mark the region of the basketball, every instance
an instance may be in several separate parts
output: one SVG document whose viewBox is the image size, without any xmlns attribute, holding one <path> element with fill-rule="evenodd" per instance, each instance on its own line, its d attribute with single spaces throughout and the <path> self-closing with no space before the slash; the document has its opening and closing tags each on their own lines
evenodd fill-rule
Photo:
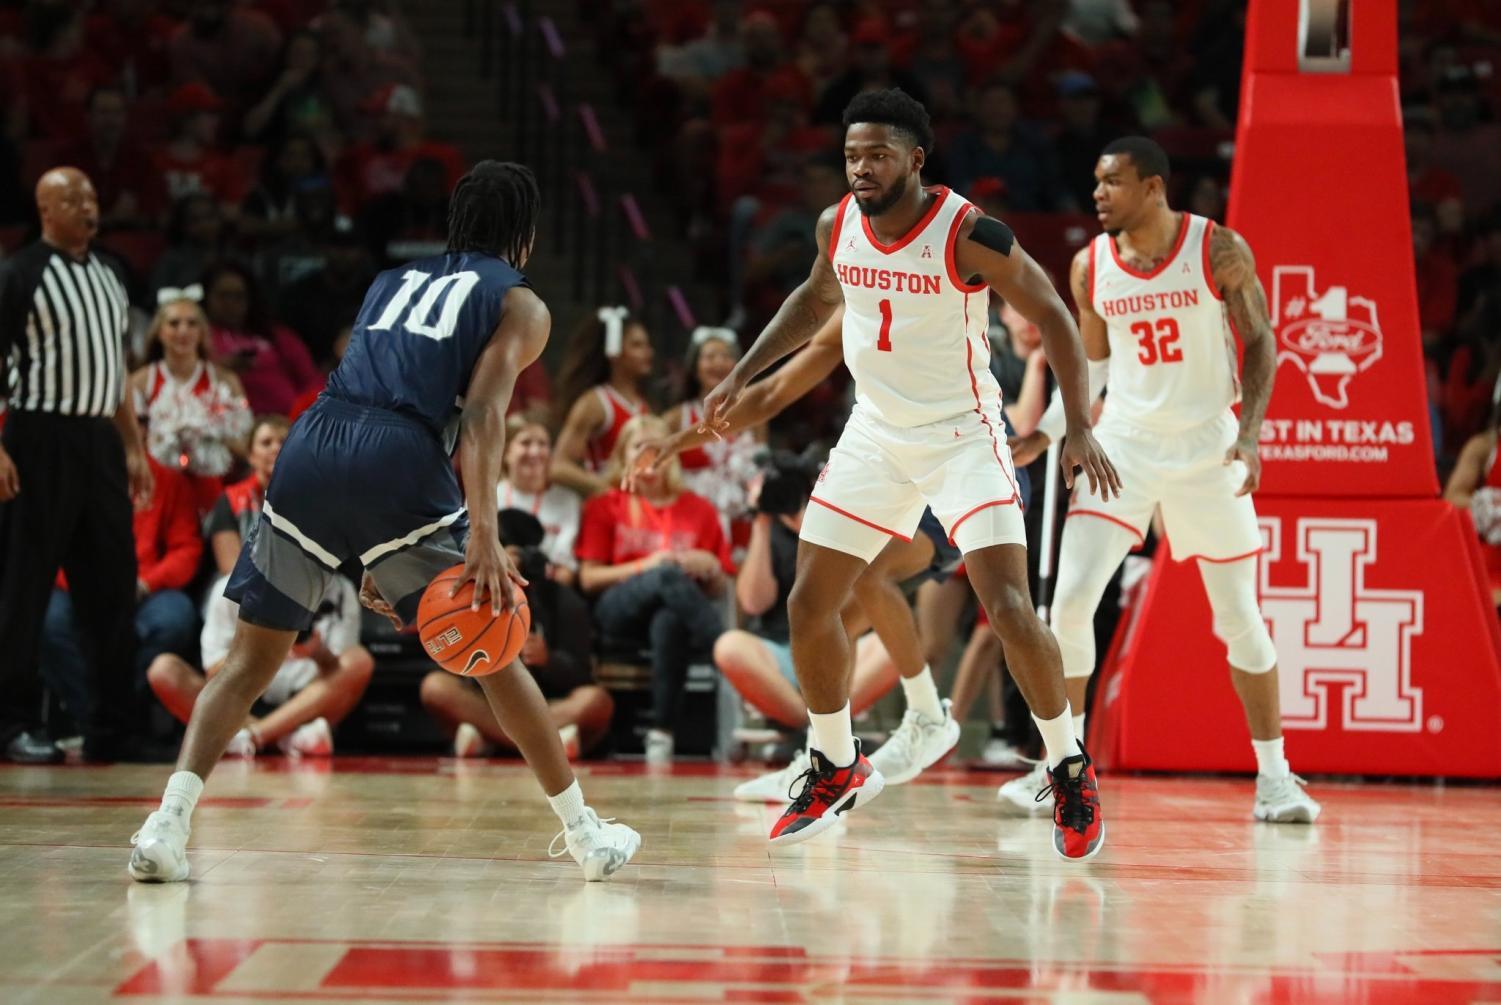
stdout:
<svg viewBox="0 0 1501 1005">
<path fill-rule="evenodd" d="M 454 583 L 462 576 L 464 565 L 454 565 L 432 581 L 421 598 L 417 619 L 419 636 L 428 655 L 447 671 L 460 676 L 477 677 L 489 675 L 506 666 L 518 656 L 529 634 L 531 618 L 525 598 L 511 611 L 495 616 L 487 603 L 478 610 L 471 610 L 475 584 L 468 581 L 456 595 L 450 596 Z"/>
</svg>

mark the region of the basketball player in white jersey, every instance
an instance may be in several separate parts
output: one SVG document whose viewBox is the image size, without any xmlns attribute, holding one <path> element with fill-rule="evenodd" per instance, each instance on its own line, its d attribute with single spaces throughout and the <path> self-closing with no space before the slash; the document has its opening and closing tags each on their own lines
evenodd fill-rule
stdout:
<svg viewBox="0 0 1501 1005">
<path fill-rule="evenodd" d="M 1067 406 L 1064 475 L 1071 486 L 1076 466 L 1103 499 L 1119 489 L 1116 473 L 1089 431 L 1085 358 L 1074 321 L 1043 271 L 1017 246 L 1009 229 L 945 188 L 924 189 L 920 175 L 932 138 L 927 111 L 899 89 L 859 94 L 845 110 L 845 156 L 851 193 L 820 216 L 816 232 L 820 252 L 810 272 L 724 382 L 706 397 L 703 426 L 719 431 L 748 383 L 772 363 L 809 341 L 843 302 L 843 355 L 856 383 L 856 406 L 817 484 L 801 528 L 796 582 L 788 602 L 794 665 L 811 719 L 810 770 L 769 837 L 775 845 L 805 840 L 833 825 L 840 815 L 878 796 L 885 782 L 852 738 L 848 698 L 848 641 L 840 617 L 856 581 L 892 536 L 912 538 L 925 507 L 930 507 L 964 555 L 970 579 L 1005 648 L 1008 663 L 1035 716 L 1047 748 L 1054 805 L 1054 849 L 1062 858 L 1085 859 L 1099 851 L 1104 833 L 1094 772 L 1074 733 L 1056 643 L 1033 610 L 1027 583 L 1025 535 L 1013 468 L 1003 432 L 999 387 L 988 370 L 987 288 L 993 288 L 1039 327 Z"/>
<path fill-rule="evenodd" d="M 1105 231 L 1075 255 L 1070 278 L 1089 364 L 1091 400 L 1108 384 L 1109 392 L 1096 434 L 1121 472 L 1124 490 L 1113 499 L 1073 498 L 1062 539 L 1051 622 L 1061 650 L 1071 707 L 1082 713 L 1087 683 L 1095 664 L 1093 615 L 1109 580 L 1130 549 L 1142 541 L 1156 507 L 1160 508 L 1173 559 L 1196 559 L 1213 612 L 1215 634 L 1226 646 L 1234 687 L 1244 707 L 1259 768 L 1253 814 L 1260 821 L 1311 823 L 1321 811 L 1284 759 L 1274 645 L 1258 608 L 1256 573 L 1262 544 L 1251 496 L 1261 477 L 1257 445 L 1276 370 L 1274 334 L 1251 250 L 1238 234 L 1203 218 L 1170 210 L 1164 192 L 1170 169 L 1163 149 L 1150 139 L 1130 136 L 1107 145 L 1096 167 L 1096 212 Z M 1055 437 L 1068 435 L 1057 399 L 1034 433 L 1013 443 L 1017 464 L 1029 463 Z M 1030 813 L 1046 780 L 1036 771 L 1000 787 L 1002 808 Z M 1244 343 L 1244 365 L 1237 381 L 1232 329 Z M 1231 407 L 1239 396 L 1242 408 L 1238 422 Z M 1078 714 L 1075 731 L 1083 737 L 1083 715 Z"/>
</svg>

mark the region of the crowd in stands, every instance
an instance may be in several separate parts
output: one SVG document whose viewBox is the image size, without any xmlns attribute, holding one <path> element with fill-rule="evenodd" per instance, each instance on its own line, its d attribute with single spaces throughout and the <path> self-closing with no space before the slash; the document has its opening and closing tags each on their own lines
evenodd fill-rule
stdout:
<svg viewBox="0 0 1501 1005">
<path fill-rule="evenodd" d="M 597 305 L 571 333 L 555 374 L 533 366 L 517 386 L 500 494 L 502 536 L 532 583 L 533 634 L 523 651 L 572 753 L 607 750 L 615 702 L 593 675 L 600 658 L 625 659 L 650 668 L 643 749 L 653 762 L 672 758 L 690 666 L 711 663 L 761 716 L 791 729 L 806 722 L 791 670 L 786 612 L 800 512 L 760 508 L 766 442 L 828 434 L 843 411 L 842 371 L 766 428 L 690 451 L 627 493 L 619 477 L 641 442 L 699 422 L 703 399 L 811 264 L 815 217 L 846 190 L 837 124 L 847 100 L 866 87 L 900 85 L 930 107 L 938 139 L 924 174 L 1012 222 L 1054 276 L 1066 275 L 1069 226 L 1092 233 L 1092 170 L 1100 148 L 1120 134 L 1150 133 L 1174 155 L 1174 203 L 1222 219 L 1241 72 L 1245 0 L 845 0 L 583 0 L 638 136 L 706 279 L 724 291 L 723 324 L 694 331 L 686 360 L 661 360 L 647 324 L 621 306 Z M 36 236 L 30 189 L 45 168 L 68 163 L 88 173 L 100 195 L 102 251 L 111 252 L 136 308 L 130 389 L 156 473 L 156 493 L 137 513 L 139 691 L 180 721 L 224 654 L 234 612 L 221 587 L 257 514 L 290 421 L 314 400 L 350 338 L 350 327 L 374 271 L 444 248 L 448 193 L 466 166 L 460 150 L 426 133 L 421 51 L 396 2 L 368 0 L 0 0 L 0 78 L 7 86 L 0 132 L 0 246 L 10 252 Z M 1472 443 L 1449 495 L 1466 503 L 1492 470 L 1501 354 L 1501 12 L 1476 0 L 1403 0 L 1402 86 L 1418 286 L 1435 442 L 1445 470 Z M 377 669 L 361 638 L 355 591 L 341 580 L 229 752 L 323 755 Z M 1037 331 L 997 300 L 990 314 L 995 367 L 1020 432 L 1036 423 L 1049 389 Z M 475 686 L 436 670 L 414 694 L 450 735 L 461 757 L 512 749 Z M 84 707 L 82 660 L 65 581 L 48 610 L 42 675 L 65 715 Z M 971 704 L 1000 658 L 983 623 L 966 635 L 961 707 Z M 872 637 L 858 647 L 857 707 L 870 706 L 897 678 Z"/>
<path fill-rule="evenodd" d="M 925 102 L 934 118 L 936 142 L 924 170 L 925 181 L 944 184 L 1009 220 L 1032 252 L 1056 276 L 1064 276 L 1073 246 L 1056 237 L 1074 224 L 1093 234 L 1092 197 L 1094 163 L 1107 141 L 1125 134 L 1151 134 L 1174 159 L 1173 204 L 1222 219 L 1241 78 L 1246 0 L 851 0 L 842 3 L 793 0 L 597 0 L 600 48 L 622 93 L 630 96 L 638 136 L 650 142 L 661 187 L 675 202 L 684 236 L 703 247 L 698 259 L 725 292 L 724 310 L 733 325 L 754 333 L 805 274 L 813 256 L 812 221 L 843 190 L 838 125 L 843 105 L 863 87 L 899 86 Z M 1501 8 L 1472 0 L 1404 0 L 1400 3 L 1401 89 L 1413 210 L 1413 235 L 1435 442 L 1445 472 L 1469 437 L 1490 425 L 1493 389 L 1501 369 L 1501 177 L 1493 168 L 1501 159 Z"/>
</svg>

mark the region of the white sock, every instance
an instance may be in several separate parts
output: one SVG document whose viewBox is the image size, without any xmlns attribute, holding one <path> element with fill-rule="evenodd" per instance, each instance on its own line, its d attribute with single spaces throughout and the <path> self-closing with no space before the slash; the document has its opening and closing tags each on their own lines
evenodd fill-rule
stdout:
<svg viewBox="0 0 1501 1005">
<path fill-rule="evenodd" d="M 846 767 L 854 763 L 856 755 L 851 723 L 850 706 L 848 701 L 841 709 L 833 713 L 809 713 L 811 726 L 810 747 L 817 750 L 835 766 Z"/>
<path fill-rule="evenodd" d="M 1085 714 L 1079 713 L 1072 716 L 1076 741 L 1081 745 L 1086 735 L 1085 730 Z"/>
<path fill-rule="evenodd" d="M 1055 718 L 1047 720 L 1032 716 L 1041 734 L 1045 747 L 1049 768 L 1056 768 L 1064 759 L 1081 753 L 1074 727 L 1074 718 L 1067 704 L 1064 710 Z"/>
<path fill-rule="evenodd" d="M 908 707 L 915 709 L 932 722 L 942 722 L 945 718 L 942 704 L 929 667 L 926 664 L 919 674 L 911 678 L 904 677 L 900 679 Z"/>
<path fill-rule="evenodd" d="M 565 828 L 572 828 L 583 818 L 586 805 L 578 782 L 576 778 L 566 789 L 556 795 L 548 797 L 548 801 Z"/>
<path fill-rule="evenodd" d="M 1290 767 L 1284 755 L 1284 741 L 1281 736 L 1273 740 L 1251 740 L 1257 761 L 1259 774 L 1275 779 L 1286 777 L 1290 772 Z"/>
<path fill-rule="evenodd" d="M 204 787 L 204 780 L 194 773 L 186 771 L 177 771 L 170 775 L 159 811 L 177 816 L 187 825 Z"/>
</svg>

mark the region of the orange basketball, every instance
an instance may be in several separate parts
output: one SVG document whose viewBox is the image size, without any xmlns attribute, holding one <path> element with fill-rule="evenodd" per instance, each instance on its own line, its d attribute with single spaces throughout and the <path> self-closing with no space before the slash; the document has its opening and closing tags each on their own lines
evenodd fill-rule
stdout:
<svg viewBox="0 0 1501 1005">
<path fill-rule="evenodd" d="M 513 611 L 494 616 L 487 602 L 478 611 L 470 610 L 476 584 L 468 581 L 456 595 L 450 596 L 453 585 L 462 575 L 464 565 L 456 565 L 441 573 L 426 589 L 418 606 L 418 634 L 428 655 L 446 670 L 457 675 L 475 677 L 491 674 L 510 664 L 520 653 L 530 630 L 530 611 L 523 597 Z"/>
</svg>

